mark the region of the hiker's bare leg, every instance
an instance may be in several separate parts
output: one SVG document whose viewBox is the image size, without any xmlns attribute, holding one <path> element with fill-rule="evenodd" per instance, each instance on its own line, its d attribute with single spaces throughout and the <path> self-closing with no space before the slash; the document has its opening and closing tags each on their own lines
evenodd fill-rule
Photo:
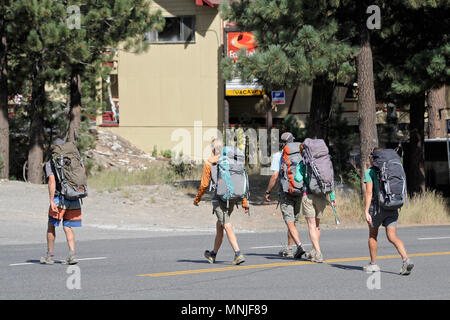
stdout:
<svg viewBox="0 0 450 320">
<path fill-rule="evenodd" d="M 378 232 L 378 228 L 375 228 L 369 227 L 369 238 L 368 242 L 370 255 L 371 261 L 372 264 L 376 264 L 376 260 L 378 244 L 377 240 Z"/>
<path fill-rule="evenodd" d="M 218 222 L 217 220 L 216 227 L 216 235 L 214 245 L 214 252 L 217 253 L 221 246 L 223 238 L 223 227 L 219 220 Z"/>
<path fill-rule="evenodd" d="M 288 246 L 291 247 L 292 247 L 293 243 L 294 242 L 289 230 L 287 232 L 288 242 Z"/>
<path fill-rule="evenodd" d="M 297 245 L 301 243 L 299 238 L 299 234 L 294 221 L 291 221 L 286 223 L 288 228 L 288 232 L 289 232 L 292 238 L 296 245 Z"/>
<path fill-rule="evenodd" d="M 387 226 L 389 227 L 386 227 L 386 235 L 388 239 L 396 248 L 400 255 L 401 255 L 402 259 L 406 259 L 408 258 L 407 255 L 406 250 L 402 241 L 397 237 L 396 232 L 396 227 L 391 226 Z"/>
<path fill-rule="evenodd" d="M 321 252 L 320 245 L 320 229 L 318 225 L 320 221 L 319 219 L 306 217 L 306 219 L 308 226 L 310 238 L 314 249 L 317 252 Z"/>
<path fill-rule="evenodd" d="M 54 246 L 56 235 L 55 230 L 55 226 L 49 222 L 48 224 L 47 235 L 46 234 L 47 239 L 48 253 L 52 255 L 53 255 Z"/>
<path fill-rule="evenodd" d="M 72 229 L 73 228 L 67 227 L 63 227 L 64 231 L 65 232 L 68 245 L 69 249 L 71 252 L 75 252 L 75 238 L 74 233 Z"/>
<path fill-rule="evenodd" d="M 230 244 L 235 252 L 239 251 L 239 247 L 237 242 L 237 238 L 232 227 L 232 225 L 231 223 L 227 223 L 223 225 L 223 227 L 225 230 Z"/>
</svg>

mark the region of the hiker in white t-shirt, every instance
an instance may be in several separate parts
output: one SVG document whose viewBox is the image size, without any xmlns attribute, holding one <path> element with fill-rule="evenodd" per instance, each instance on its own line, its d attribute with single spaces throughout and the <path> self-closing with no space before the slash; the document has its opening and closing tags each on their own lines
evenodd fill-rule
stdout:
<svg viewBox="0 0 450 320">
<path fill-rule="evenodd" d="M 292 258 L 300 258 L 304 251 L 302 248 L 296 225 L 298 223 L 300 214 L 300 201 L 282 201 L 282 208 L 283 218 L 286 224 L 287 228 L 288 245 L 282 249 L 279 253 L 280 256 Z M 273 173 L 269 182 L 265 196 L 266 201 L 270 203 L 270 195 L 271 191 L 277 183 L 281 166 L 281 161 L 282 151 L 280 151 L 273 155 L 270 169 Z M 286 144 L 294 141 L 294 136 L 288 132 L 284 132 L 281 137 L 280 150 L 283 149 Z M 294 241 L 297 246 L 295 253 L 294 252 L 293 246 Z"/>
</svg>

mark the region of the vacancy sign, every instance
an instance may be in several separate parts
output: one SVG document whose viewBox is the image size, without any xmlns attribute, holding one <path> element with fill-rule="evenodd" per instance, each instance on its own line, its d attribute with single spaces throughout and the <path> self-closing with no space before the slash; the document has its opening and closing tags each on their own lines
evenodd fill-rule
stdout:
<svg viewBox="0 0 450 320">
<path fill-rule="evenodd" d="M 281 105 L 286 103 L 285 91 L 283 90 L 279 91 L 272 91 L 272 103 L 274 104 Z"/>
</svg>

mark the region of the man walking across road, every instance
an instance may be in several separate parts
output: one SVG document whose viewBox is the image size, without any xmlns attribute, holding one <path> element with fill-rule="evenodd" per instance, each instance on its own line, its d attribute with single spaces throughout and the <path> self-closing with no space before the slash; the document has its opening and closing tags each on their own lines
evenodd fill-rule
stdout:
<svg viewBox="0 0 450 320">
<path fill-rule="evenodd" d="M 304 180 L 305 191 L 302 200 L 302 208 L 308 227 L 309 233 L 313 248 L 310 252 L 306 253 L 305 258 L 314 262 L 319 263 L 323 263 L 323 255 L 320 246 L 320 239 L 321 235 L 320 222 L 328 202 L 327 196 L 329 195 L 332 205 L 335 206 L 334 177 L 333 169 L 327 146 L 322 139 L 310 139 L 308 137 L 300 147 L 304 160 L 301 165 L 300 170 Z"/>
<path fill-rule="evenodd" d="M 81 216 L 81 205 L 80 200 L 68 200 L 61 196 L 61 183 L 58 178 L 53 160 L 49 160 L 45 166 L 45 171 L 48 182 L 49 199 L 50 205 L 48 215 L 47 242 L 47 254 L 40 259 L 41 264 L 46 264 L 50 265 L 54 264 L 54 246 L 56 235 L 56 228 L 62 223 L 66 238 L 69 250 L 69 256 L 61 263 L 72 265 L 78 263 L 75 253 L 75 237 L 72 228 L 77 227 L 81 227 L 82 223 Z M 64 144 L 64 140 L 58 139 L 54 143 L 54 145 L 60 145 Z"/>
<path fill-rule="evenodd" d="M 283 218 L 284 221 L 287 227 L 288 245 L 279 252 L 281 256 L 299 259 L 305 252 L 302 247 L 302 246 L 296 224 L 299 219 L 301 199 L 302 197 L 301 192 L 296 195 L 291 195 L 281 189 L 279 193 L 280 199 L 280 206 Z M 266 201 L 270 202 L 270 195 L 271 191 L 280 179 L 280 172 L 282 168 L 283 158 L 283 150 L 288 143 L 293 143 L 295 139 L 291 132 L 284 132 L 281 137 L 281 151 L 274 154 L 272 159 L 271 170 L 273 173 L 269 182 L 265 195 Z M 296 243 L 296 248 L 294 252 L 293 243 Z M 299 152 L 299 149 L 293 152 Z M 287 173 L 282 175 L 286 177 Z"/>
<path fill-rule="evenodd" d="M 234 200 L 227 202 L 220 199 L 215 192 L 215 195 L 212 201 L 213 205 L 213 212 L 217 215 L 216 230 L 216 235 L 214 243 L 214 247 L 212 251 L 206 250 L 204 253 L 205 258 L 211 263 L 215 263 L 218 250 L 220 249 L 225 231 L 230 244 L 235 252 L 235 257 L 231 264 L 238 265 L 245 262 L 245 257 L 241 252 L 237 240 L 237 238 L 230 220 L 231 214 L 236 204 Z M 214 139 L 211 144 L 212 153 L 210 158 L 204 164 L 200 187 L 197 195 L 194 200 L 194 205 L 198 206 L 201 199 L 211 181 L 212 175 L 219 170 L 217 167 L 218 161 L 222 154 L 223 144 L 222 140 L 218 139 Z M 249 211 L 247 199 L 245 197 L 241 203 L 245 213 Z"/>
<path fill-rule="evenodd" d="M 368 243 L 371 261 L 368 265 L 364 266 L 363 270 L 367 272 L 376 272 L 381 270 L 376 263 L 378 244 L 377 240 L 379 227 L 384 226 L 386 230 L 386 235 L 388 239 L 395 247 L 402 258 L 403 263 L 400 272 L 401 275 L 409 275 L 414 266 L 411 260 L 408 258 L 404 244 L 397 236 L 396 232 L 398 219 L 398 209 L 393 210 L 389 210 L 379 207 L 376 202 L 380 191 L 379 188 L 379 183 L 374 165 L 374 153 L 384 150 L 380 148 L 375 148 L 370 155 L 370 161 L 371 167 L 365 171 L 364 182 L 366 187 L 365 198 L 365 217 L 369 227 L 369 238 Z"/>
</svg>

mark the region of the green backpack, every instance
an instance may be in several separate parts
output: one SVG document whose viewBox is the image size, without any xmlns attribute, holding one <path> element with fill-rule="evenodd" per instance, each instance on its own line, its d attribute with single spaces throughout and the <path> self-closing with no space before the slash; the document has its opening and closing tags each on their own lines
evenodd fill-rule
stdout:
<svg viewBox="0 0 450 320">
<path fill-rule="evenodd" d="M 73 142 L 68 142 L 58 145 L 52 145 L 51 149 L 52 153 L 52 159 L 56 172 L 57 178 L 61 185 L 60 193 L 65 199 L 72 200 L 81 199 L 88 196 L 87 184 L 87 180 L 85 168 L 79 152 L 76 146 Z"/>
</svg>

